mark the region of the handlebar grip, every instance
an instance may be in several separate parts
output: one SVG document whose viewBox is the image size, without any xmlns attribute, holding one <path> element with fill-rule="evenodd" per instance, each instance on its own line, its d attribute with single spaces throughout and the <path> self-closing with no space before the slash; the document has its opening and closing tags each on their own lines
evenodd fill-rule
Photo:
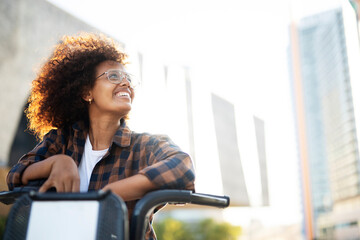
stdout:
<svg viewBox="0 0 360 240">
<path fill-rule="evenodd" d="M 194 204 L 210 206 L 222 208 L 225 208 L 229 206 L 230 202 L 230 198 L 227 196 L 219 196 L 206 194 L 192 193 L 191 196 L 191 203 Z"/>
</svg>

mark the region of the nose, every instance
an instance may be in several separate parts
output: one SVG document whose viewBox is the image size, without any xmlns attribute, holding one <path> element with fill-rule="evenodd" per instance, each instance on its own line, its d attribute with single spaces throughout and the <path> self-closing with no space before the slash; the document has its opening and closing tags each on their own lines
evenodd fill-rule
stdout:
<svg viewBox="0 0 360 240">
<path fill-rule="evenodd" d="M 120 86 L 124 86 L 131 87 L 131 85 L 129 81 L 128 81 L 126 77 L 122 78 L 122 81 L 120 82 Z"/>
</svg>

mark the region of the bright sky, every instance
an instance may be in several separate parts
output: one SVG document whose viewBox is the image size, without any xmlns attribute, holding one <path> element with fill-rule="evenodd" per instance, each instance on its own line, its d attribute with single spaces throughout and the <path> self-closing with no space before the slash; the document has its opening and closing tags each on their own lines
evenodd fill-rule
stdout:
<svg viewBox="0 0 360 240">
<path fill-rule="evenodd" d="M 266 122 L 268 168 L 273 208 L 268 214 L 269 222 L 274 221 L 274 214 L 279 215 L 278 222 L 289 223 L 299 221 L 299 190 L 297 160 L 288 72 L 287 52 L 288 42 L 288 27 L 291 11 L 293 19 L 335 6 L 339 0 L 291 0 L 266 0 L 250 1 L 228 0 L 183 0 L 179 1 L 159 0 L 105 0 L 101 1 L 79 0 L 50 0 L 55 4 L 81 19 L 124 42 L 127 48 L 134 48 L 145 54 L 154 56 L 156 60 L 165 64 L 173 64 L 189 66 L 196 73 L 208 77 L 203 81 L 212 91 L 244 108 L 250 109 Z M 255 209 L 251 214 L 257 214 Z"/>
</svg>

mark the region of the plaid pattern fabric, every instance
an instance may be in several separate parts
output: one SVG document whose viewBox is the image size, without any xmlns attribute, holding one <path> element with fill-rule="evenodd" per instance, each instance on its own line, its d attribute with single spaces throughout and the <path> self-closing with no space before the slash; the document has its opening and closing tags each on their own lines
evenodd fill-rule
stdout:
<svg viewBox="0 0 360 240">
<path fill-rule="evenodd" d="M 125 121 L 121 121 L 121 125 L 114 137 L 111 145 L 108 151 L 99 163 L 94 167 L 89 184 L 89 191 L 98 190 L 102 188 L 107 184 L 113 182 L 138 174 L 142 174 L 146 176 L 161 189 L 185 189 L 194 190 L 194 170 L 191 158 L 185 153 L 180 150 L 167 136 L 161 135 L 152 135 L 145 133 L 136 133 L 131 131 L 126 125 Z M 35 162 L 43 160 L 55 154 L 65 154 L 72 157 L 78 166 L 81 160 L 87 134 L 83 123 L 76 123 L 68 129 L 63 129 L 51 130 L 37 146 L 31 151 L 23 156 L 19 161 L 10 171 L 7 177 L 7 182 L 10 190 L 18 186 L 22 186 L 21 177 L 26 167 Z M 130 216 L 137 201 L 130 201 L 125 204 L 127 204 Z M 149 226 L 146 239 L 156 239 L 151 227 Z"/>
</svg>

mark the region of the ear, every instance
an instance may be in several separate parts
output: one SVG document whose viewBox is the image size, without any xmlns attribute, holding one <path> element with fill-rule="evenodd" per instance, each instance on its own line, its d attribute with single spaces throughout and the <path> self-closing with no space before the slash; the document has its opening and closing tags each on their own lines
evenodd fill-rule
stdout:
<svg viewBox="0 0 360 240">
<path fill-rule="evenodd" d="M 82 96 L 83 100 L 87 102 L 90 100 L 93 100 L 92 92 L 91 91 L 87 91 L 83 93 Z"/>
</svg>

